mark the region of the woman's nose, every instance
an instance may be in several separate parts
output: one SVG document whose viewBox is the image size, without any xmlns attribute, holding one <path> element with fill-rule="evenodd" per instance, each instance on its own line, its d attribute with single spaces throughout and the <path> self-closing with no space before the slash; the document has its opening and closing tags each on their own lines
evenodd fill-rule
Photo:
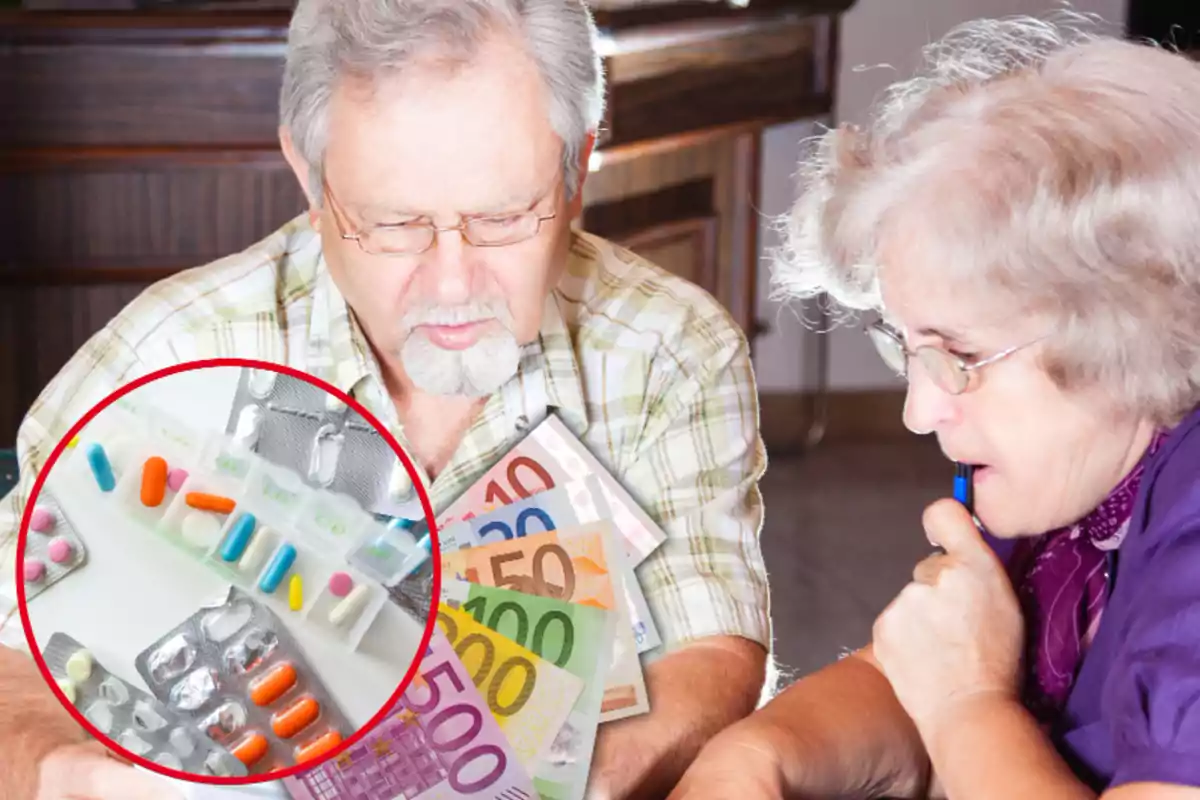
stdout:
<svg viewBox="0 0 1200 800">
<path fill-rule="evenodd" d="M 904 407 L 903 420 L 906 428 L 917 434 L 926 434 L 934 432 L 953 421 L 957 413 L 955 398 L 931 380 L 923 367 L 915 360 L 909 364 L 909 380 Z"/>
</svg>

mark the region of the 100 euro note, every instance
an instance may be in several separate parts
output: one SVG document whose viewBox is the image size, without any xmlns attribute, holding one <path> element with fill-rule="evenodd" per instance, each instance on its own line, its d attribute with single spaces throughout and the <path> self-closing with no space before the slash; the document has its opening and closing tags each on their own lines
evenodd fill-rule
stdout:
<svg viewBox="0 0 1200 800">
<path fill-rule="evenodd" d="M 575 527 L 582 524 L 607 520 L 607 507 L 585 511 L 573 506 L 566 489 L 558 487 L 449 525 L 439 531 L 439 544 L 444 552 L 521 538 L 530 534 Z M 649 610 L 642 588 L 630 563 L 619 547 L 612 554 L 621 573 L 623 593 L 631 621 L 635 643 L 640 654 L 661 645 L 661 638 Z"/>
<path fill-rule="evenodd" d="M 541 755 L 549 750 L 586 685 L 582 679 L 540 657 L 533 652 L 473 619 L 471 615 L 440 603 L 437 621 L 486 702 L 488 708 L 528 774 L 532 775 Z"/>
<path fill-rule="evenodd" d="M 469 614 L 478 622 L 533 650 L 536 654 L 584 680 L 585 687 L 549 751 L 542 754 L 531 772 L 536 789 L 543 800 L 581 800 L 585 795 L 603 699 L 605 674 L 617 617 L 614 613 L 593 607 L 450 579 L 445 584 L 446 604 Z"/>
<path fill-rule="evenodd" d="M 609 511 L 605 518 L 611 518 L 620 536 L 619 541 L 631 565 L 636 566 L 665 540 L 666 534 L 646 513 L 625 489 L 555 415 L 551 414 L 437 517 L 439 529 L 498 505 L 507 505 L 540 492 L 560 487 L 568 491 L 572 504 L 582 508 L 598 506 L 592 491 L 597 484 Z M 580 522 L 595 521 L 584 518 Z"/>
<path fill-rule="evenodd" d="M 356 744 L 336 758 L 306 772 L 283 779 L 284 788 L 296 800 L 448 800 L 452 798 L 477 798 L 481 800 L 534 800 L 537 796 L 530 778 L 446 636 L 435 627 L 417 676 L 388 716 Z"/>
<path fill-rule="evenodd" d="M 650 707 L 626 604 L 617 600 L 623 596 L 621 572 L 613 566 L 617 557 L 612 523 L 599 522 L 441 554 L 443 576 L 574 603 L 589 605 L 615 612 L 617 619 L 612 652 L 606 676 L 601 722 L 607 722 L 647 712 Z"/>
</svg>

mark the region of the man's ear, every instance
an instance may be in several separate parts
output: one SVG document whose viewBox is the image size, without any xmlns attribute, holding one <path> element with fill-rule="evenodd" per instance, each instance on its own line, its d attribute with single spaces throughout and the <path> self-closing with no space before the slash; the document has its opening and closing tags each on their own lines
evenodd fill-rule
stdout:
<svg viewBox="0 0 1200 800">
<path fill-rule="evenodd" d="M 282 125 L 279 129 L 279 136 L 282 153 L 300 184 L 308 203 L 310 221 L 315 229 L 319 229 L 320 207 L 318 198 L 314 196 L 313 171 L 307 161 L 301 156 L 296 148 L 289 131 Z"/>
<path fill-rule="evenodd" d="M 569 219 L 573 220 L 581 216 L 583 204 L 583 192 L 584 184 L 589 174 L 589 166 L 596 139 L 596 131 L 588 133 L 580 152 L 577 175 L 578 175 L 578 184 L 574 195 L 568 206 Z"/>
</svg>

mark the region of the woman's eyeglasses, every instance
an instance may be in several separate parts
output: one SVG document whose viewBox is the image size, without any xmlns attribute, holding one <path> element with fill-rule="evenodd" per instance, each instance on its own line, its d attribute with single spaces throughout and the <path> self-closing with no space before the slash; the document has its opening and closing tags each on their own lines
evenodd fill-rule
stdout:
<svg viewBox="0 0 1200 800">
<path fill-rule="evenodd" d="M 901 335 L 882 322 L 875 322 L 867 327 L 866 332 L 886 365 L 902 377 L 908 379 L 910 362 L 916 359 L 936 386 L 951 395 L 961 395 L 971 387 L 973 378 L 982 368 L 1000 361 L 1040 340 L 1040 338 L 1002 351 L 979 361 L 969 362 L 945 350 L 929 345 L 922 346 L 909 350 Z"/>
</svg>

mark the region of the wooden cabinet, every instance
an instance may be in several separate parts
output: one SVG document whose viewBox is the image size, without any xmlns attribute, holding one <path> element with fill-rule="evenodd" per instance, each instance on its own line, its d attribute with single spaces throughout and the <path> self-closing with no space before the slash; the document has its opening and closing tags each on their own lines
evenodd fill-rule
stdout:
<svg viewBox="0 0 1200 800">
<path fill-rule="evenodd" d="M 19 420 L 36 395 L 83 342 L 150 282 L 242 249 L 303 210 L 303 196 L 279 153 L 276 138 L 278 93 L 285 49 L 287 11 L 234 12 L 229 1 L 174 11 L 0 12 L 0 215 L 0 410 L 0 447 L 12 445 Z M 837 15 L 854 0 L 757 0 L 728 4 L 699 0 L 594 0 L 609 87 L 608 111 L 585 190 L 584 227 L 623 244 L 710 290 L 752 336 L 754 332 L 757 210 L 761 130 L 771 123 L 825 114 L 831 109 Z"/>
</svg>

